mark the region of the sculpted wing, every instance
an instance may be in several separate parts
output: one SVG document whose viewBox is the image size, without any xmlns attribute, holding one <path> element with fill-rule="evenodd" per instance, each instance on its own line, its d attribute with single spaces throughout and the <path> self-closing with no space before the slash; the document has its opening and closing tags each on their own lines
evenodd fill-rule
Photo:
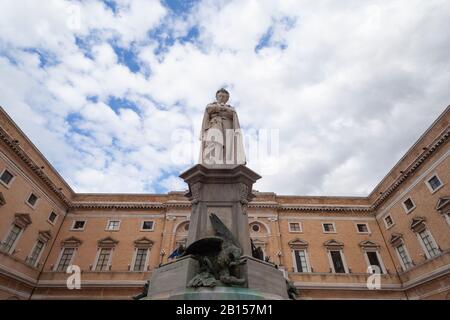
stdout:
<svg viewBox="0 0 450 320">
<path fill-rule="evenodd" d="M 225 240 L 231 241 L 236 246 L 240 247 L 239 243 L 231 232 L 227 227 L 220 219 L 218 216 L 211 212 L 210 217 L 210 218 L 212 226 L 214 229 L 217 236 L 222 238 Z"/>
</svg>

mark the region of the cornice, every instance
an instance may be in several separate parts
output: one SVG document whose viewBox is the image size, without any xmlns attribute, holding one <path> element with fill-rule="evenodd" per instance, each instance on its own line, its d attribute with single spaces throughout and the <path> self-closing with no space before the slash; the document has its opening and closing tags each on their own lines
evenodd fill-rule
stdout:
<svg viewBox="0 0 450 320">
<path fill-rule="evenodd" d="M 191 203 L 187 201 L 183 202 L 178 202 L 131 202 L 127 203 L 121 202 L 75 202 L 71 203 L 70 209 L 85 209 L 89 210 L 96 209 L 158 209 L 162 210 L 175 208 L 188 209 L 191 207 Z M 373 209 L 369 206 L 350 206 L 352 205 L 344 206 L 322 205 L 308 205 L 286 204 L 281 205 L 276 203 L 255 203 L 249 202 L 249 208 L 268 208 L 283 211 L 315 212 L 336 212 L 359 213 L 371 213 Z"/>
<path fill-rule="evenodd" d="M 250 202 L 248 205 L 249 208 L 264 208 L 277 209 L 281 206 L 276 202 L 260 202 L 256 201 L 254 202 Z"/>
<path fill-rule="evenodd" d="M 72 202 L 70 205 L 70 209 L 89 209 L 87 210 L 94 209 L 164 209 L 167 207 L 164 203 L 158 202 L 100 202 Z"/>
<path fill-rule="evenodd" d="M 192 204 L 188 201 L 166 202 L 101 202 L 93 201 L 91 202 L 72 202 L 70 208 L 71 209 L 126 209 L 157 209 L 162 210 L 172 208 L 190 208 Z"/>
<path fill-rule="evenodd" d="M 355 206 L 347 205 L 349 206 L 329 205 L 295 205 L 286 204 L 278 206 L 280 211 L 291 211 L 314 212 L 337 212 L 360 213 L 372 213 L 374 209 L 370 206 Z"/>
<path fill-rule="evenodd" d="M 377 199 L 372 206 L 374 211 L 396 190 L 411 176 L 420 168 L 422 164 L 444 144 L 448 139 L 450 135 L 450 125 L 440 134 L 440 136 L 434 140 L 432 144 L 431 144 L 423 151 L 421 155 L 417 157 L 409 167 L 403 171 L 402 175 L 393 182 Z"/>
<path fill-rule="evenodd" d="M 50 179 L 40 168 L 26 153 L 4 129 L 0 125 L 0 140 L 8 146 L 15 155 L 21 159 L 24 163 L 32 172 L 36 174 L 39 179 L 43 182 L 45 186 L 49 188 L 53 194 L 67 206 L 70 207 L 70 201 L 59 189 Z"/>
</svg>

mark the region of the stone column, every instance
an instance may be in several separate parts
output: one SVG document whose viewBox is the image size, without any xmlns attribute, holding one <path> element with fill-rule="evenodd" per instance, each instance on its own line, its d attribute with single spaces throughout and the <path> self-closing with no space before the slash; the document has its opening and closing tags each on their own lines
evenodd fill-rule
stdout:
<svg viewBox="0 0 450 320">
<path fill-rule="evenodd" d="M 185 195 L 192 201 L 192 210 L 189 230 L 187 242 L 187 246 L 201 239 L 213 237 L 215 233 L 210 221 L 209 216 L 212 212 L 217 215 L 233 234 L 240 244 L 243 254 L 251 256 L 251 249 L 248 226 L 247 205 L 250 200 L 254 197 L 251 191 L 253 185 L 260 177 L 259 175 L 243 165 L 206 165 L 198 164 L 180 175 L 189 186 L 189 192 Z"/>
</svg>

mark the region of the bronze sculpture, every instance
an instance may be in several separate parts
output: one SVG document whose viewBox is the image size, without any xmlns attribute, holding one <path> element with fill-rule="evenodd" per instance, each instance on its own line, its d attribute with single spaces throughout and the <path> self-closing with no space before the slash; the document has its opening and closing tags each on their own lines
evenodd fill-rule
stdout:
<svg viewBox="0 0 450 320">
<path fill-rule="evenodd" d="M 209 217 L 212 225 L 215 231 L 215 236 L 199 240 L 191 244 L 186 250 L 185 254 L 193 254 L 199 263 L 200 267 L 200 272 L 188 283 L 188 287 L 213 287 L 218 285 L 233 286 L 241 286 L 245 284 L 246 280 L 240 277 L 239 270 L 239 266 L 245 263 L 245 259 L 241 259 L 242 251 L 238 242 L 222 221 L 212 212 Z"/>
</svg>

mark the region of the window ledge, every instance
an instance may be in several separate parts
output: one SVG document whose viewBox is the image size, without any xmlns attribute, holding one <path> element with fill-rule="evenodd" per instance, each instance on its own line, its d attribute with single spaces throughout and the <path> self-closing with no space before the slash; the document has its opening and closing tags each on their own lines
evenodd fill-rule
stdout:
<svg viewBox="0 0 450 320">
<path fill-rule="evenodd" d="M 403 270 L 399 271 L 399 275 L 404 275 L 423 266 L 436 260 L 448 254 L 450 254 L 450 250 L 445 250 L 447 251 L 441 251 L 441 253 L 431 258 L 427 258 L 427 259 L 421 262 L 414 265 L 410 268 L 406 270 Z"/>
<path fill-rule="evenodd" d="M 11 181 L 10 184 L 7 184 L 1 180 L 0 179 L 0 184 L 4 186 L 5 188 L 10 189 L 11 185 Z"/>
</svg>

